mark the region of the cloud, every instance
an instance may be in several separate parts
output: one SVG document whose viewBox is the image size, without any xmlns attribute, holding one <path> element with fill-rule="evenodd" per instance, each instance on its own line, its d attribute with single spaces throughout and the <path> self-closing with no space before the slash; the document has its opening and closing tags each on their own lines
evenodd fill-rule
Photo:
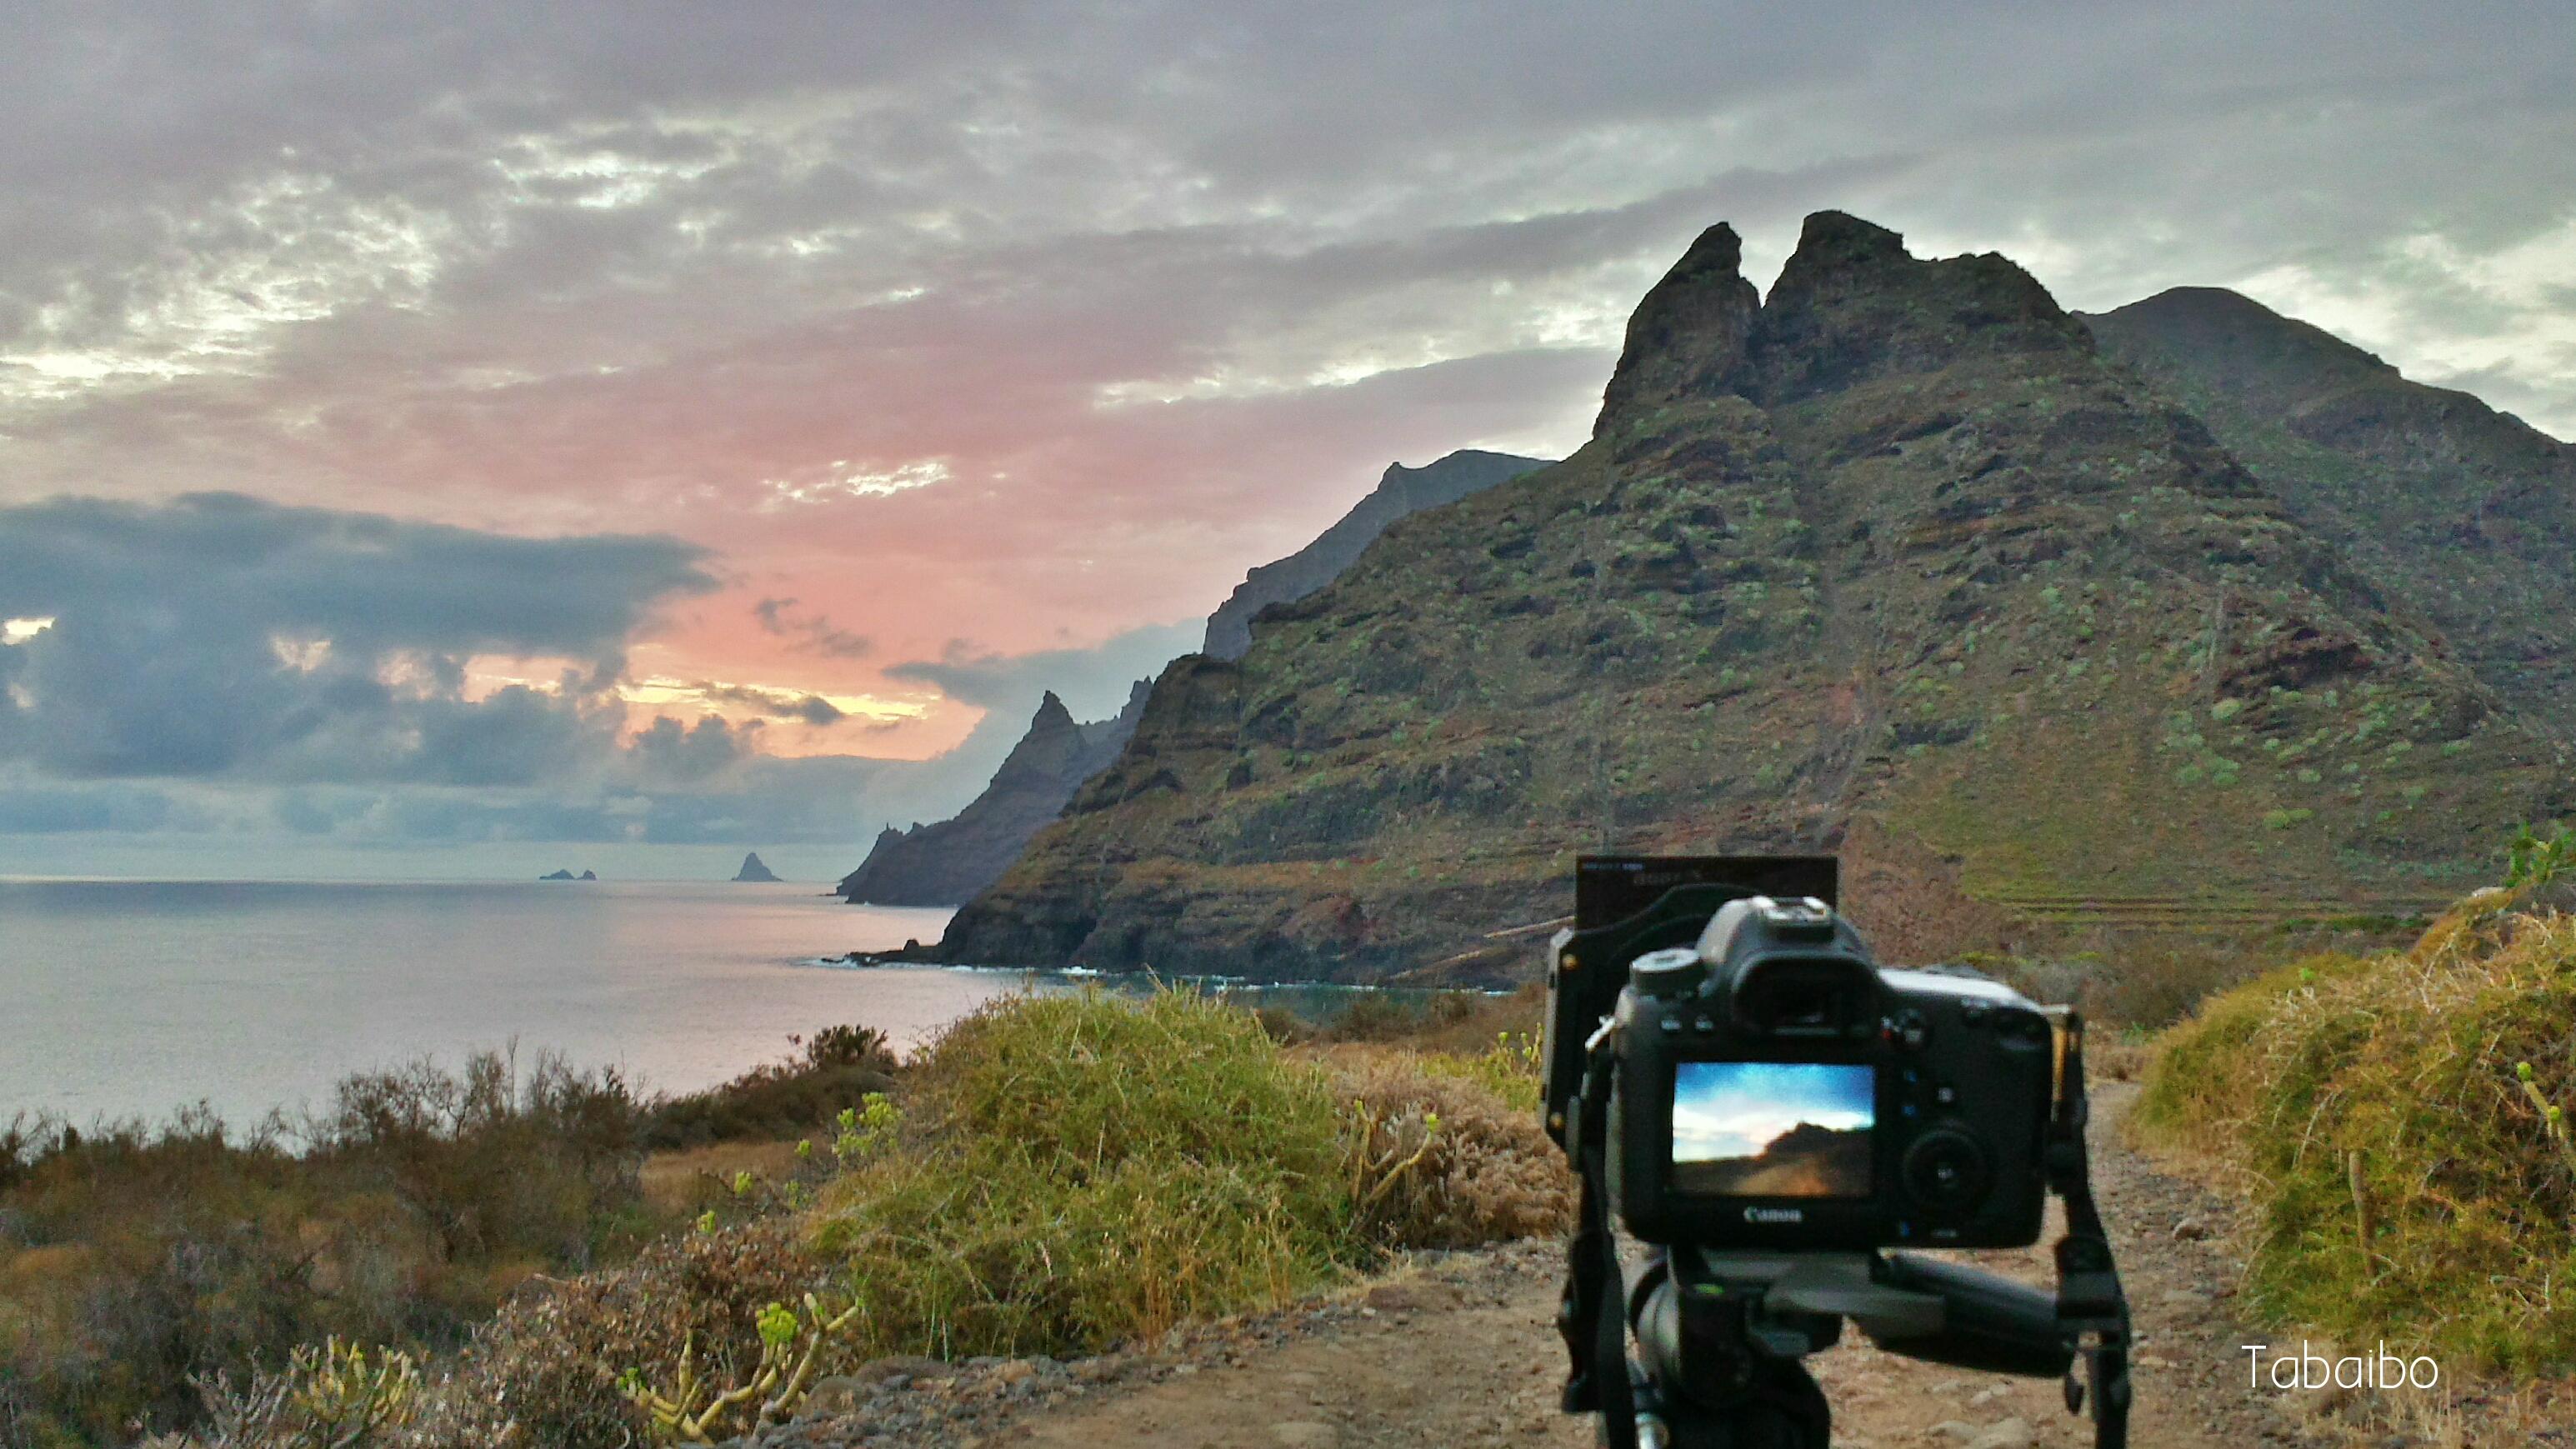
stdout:
<svg viewBox="0 0 2576 1449">
<path fill-rule="evenodd" d="M 2562 434 L 2576 430 L 2576 342 L 2565 280 L 2576 230 L 2576 61 L 2544 9 L 2442 10 L 2371 0 L 2303 16 L 2195 0 L 2039 11 L 2001 2 L 1802 10 L 1655 0 L 1610 15 L 1529 0 L 1253 7 L 1035 0 L 971 7 L 485 1 L 364 5 L 22 5 L 0 68 L 0 618 L 33 617 L 12 545 L 44 539 L 65 622 L 0 651 L 0 756 L 69 779 L 265 782 L 347 829 L 688 831 L 730 818 L 715 795 L 770 768 L 759 750 L 699 777 L 685 819 L 605 795 L 560 812 L 489 792 L 642 788 L 603 695 L 630 670 L 763 696 L 671 698 L 675 715 L 720 707 L 770 750 L 846 740 L 940 761 L 844 770 L 826 796 L 856 813 L 954 807 L 1052 683 L 1084 718 L 1109 713 L 1161 644 L 1110 657 L 1140 624 L 1204 614 L 1253 565 L 1293 552 L 1364 493 L 1390 459 L 1422 463 L 1463 445 L 1555 456 L 1584 439 L 1630 306 L 1706 223 L 1734 220 L 1756 276 L 1783 258 L 1804 211 L 1841 206 L 1905 230 L 1918 252 L 2004 250 L 2075 306 L 2099 311 L 2180 283 L 2239 285 L 2433 380 L 2472 386 Z M 222 540 L 308 515 L 342 520 L 262 566 L 228 561 Z M 334 791 L 413 792 L 408 816 Z M 95 548 L 125 591 L 80 589 Z M 741 818 L 803 820 L 782 796 Z"/>
<path fill-rule="evenodd" d="M 960 643 L 945 657 L 898 671 L 994 715 L 964 748 L 927 761 L 776 757 L 763 749 L 769 725 L 883 731 L 892 723 L 816 693 L 712 680 L 632 682 L 624 671 L 632 640 L 664 612 L 718 587 L 707 551 L 661 536 L 528 538 L 206 494 L 157 505 L 72 497 L 0 509 L 0 619 L 19 621 L 0 642 L 0 835 L 274 834 L 358 843 L 511 841 L 856 842 L 881 819 L 943 816 L 975 793 L 1046 687 L 1104 712 L 1187 643 L 1185 625 L 1136 630 L 1101 645 L 1012 657 Z M 639 693 L 679 707 L 628 733 L 629 696 Z"/>
<path fill-rule="evenodd" d="M 669 538 L 626 535 L 531 540 L 365 514 L 280 506 L 237 495 L 203 494 L 156 506 L 71 497 L 0 509 L 0 618 L 51 618 L 53 624 L 3 651 L 11 710 L 0 746 L 52 775 L 101 778 L 206 777 L 526 785 L 572 773 L 613 745 L 622 713 L 599 697 L 621 672 L 628 640 L 667 603 L 714 588 L 704 550 Z M 552 680 L 467 693 L 468 666 L 480 659 L 554 664 Z"/>
<path fill-rule="evenodd" d="M 1046 691 L 1057 692 L 1077 719 L 1103 718 L 1123 707 L 1133 682 L 1158 676 L 1166 663 L 1194 650 L 1204 632 L 1203 619 L 1135 628 L 1089 648 L 1059 648 L 1009 656 L 961 638 L 948 641 L 938 658 L 897 663 L 884 671 L 888 677 L 936 685 L 949 698 L 990 710 L 1033 709 Z"/>
<path fill-rule="evenodd" d="M 638 764 L 648 777 L 690 782 L 701 781 L 736 767 L 751 753 L 747 730 L 736 730 L 725 720 L 710 716 L 688 726 L 669 716 L 660 716 L 633 737 L 631 747 Z"/>
<path fill-rule="evenodd" d="M 763 597 L 753 605 L 752 612 L 764 632 L 790 640 L 792 647 L 837 659 L 859 659 L 874 653 L 874 643 L 869 638 L 835 627 L 828 618 L 818 615 L 799 617 L 794 614 L 798 599 Z"/>
</svg>

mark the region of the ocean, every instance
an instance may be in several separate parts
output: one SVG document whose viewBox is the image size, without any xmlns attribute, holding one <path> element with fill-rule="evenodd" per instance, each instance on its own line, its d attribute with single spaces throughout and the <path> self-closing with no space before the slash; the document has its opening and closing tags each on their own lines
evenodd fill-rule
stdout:
<svg viewBox="0 0 2576 1449">
<path fill-rule="evenodd" d="M 984 1000 L 1031 983 L 1023 973 L 833 966 L 825 958 L 937 937 L 949 911 L 853 907 L 821 894 L 819 884 L 186 882 L 0 880 L 0 1122 L 45 1113 L 77 1123 L 140 1117 L 158 1122 L 199 1101 L 240 1125 L 278 1109 L 325 1108 L 340 1077 L 428 1055 L 451 1067 L 475 1049 L 557 1050 L 579 1066 L 618 1065 L 649 1090 L 685 1091 L 710 1085 L 791 1051 L 787 1036 L 842 1022 L 874 1025 L 908 1048 Z"/>
</svg>

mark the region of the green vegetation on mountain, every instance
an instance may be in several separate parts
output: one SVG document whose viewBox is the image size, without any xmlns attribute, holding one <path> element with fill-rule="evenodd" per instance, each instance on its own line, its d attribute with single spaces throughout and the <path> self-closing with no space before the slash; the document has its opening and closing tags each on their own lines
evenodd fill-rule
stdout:
<svg viewBox="0 0 2576 1449">
<path fill-rule="evenodd" d="M 2188 406 L 2301 522 L 2340 548 L 2394 600 L 2433 619 L 2477 675 L 2541 726 L 2576 736 L 2576 649 L 2569 645 L 2570 600 L 2576 600 L 2576 446 L 2554 439 L 2465 392 L 2412 383 L 2376 356 L 2225 289 L 2180 288 L 2086 320 L 2108 356 L 2129 364 Z"/>
<path fill-rule="evenodd" d="M 1397 523 L 1332 584 L 1261 619 L 1240 662 L 1191 657 L 1166 670 L 1127 749 L 996 884 L 961 910 L 939 950 L 945 958 L 1359 980 L 1417 970 L 1494 980 L 1526 971 L 1527 940 L 1491 935 L 1561 915 L 1578 850 L 1841 849 L 1854 913 L 1894 956 L 1991 946 L 2067 904 L 2154 920 L 2200 905 L 2313 916 L 2442 896 L 2513 822 L 2569 813 L 2568 747 L 2461 664 L 2443 637 L 2262 486 L 2194 417 L 2097 352 L 2090 332 L 2001 256 L 1914 260 L 1885 229 L 1822 212 L 1765 301 L 1740 274 L 1735 234 L 1714 227 L 1640 304 L 1592 441 L 1568 460 Z"/>
<path fill-rule="evenodd" d="M 1341 518 L 1306 546 L 1279 560 L 1255 567 L 1209 619 L 1203 652 L 1215 658 L 1238 659 L 1249 646 L 1252 621 L 1264 608 L 1292 603 L 1330 582 L 1391 524 L 1424 509 L 1441 506 L 1547 464 L 1547 460 L 1473 450 L 1457 450 L 1417 469 L 1391 463 L 1373 490 Z"/>
</svg>

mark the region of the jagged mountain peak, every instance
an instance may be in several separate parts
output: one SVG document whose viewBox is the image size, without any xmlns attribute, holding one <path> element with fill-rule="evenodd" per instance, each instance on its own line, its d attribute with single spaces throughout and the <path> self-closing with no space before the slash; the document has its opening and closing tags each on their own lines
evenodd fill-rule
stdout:
<svg viewBox="0 0 2576 1449">
<path fill-rule="evenodd" d="M 1766 299 L 1741 274 L 1741 239 L 1724 223 L 1708 228 L 1638 305 L 1594 431 L 1596 438 L 1672 403 L 1733 395 L 1774 406 L 1895 374 L 1932 371 L 1977 354 L 2090 353 L 2092 335 L 2028 273 L 1998 253 L 1920 260 L 1906 250 L 1900 233 L 1841 211 L 1819 211 L 1806 218 L 1800 241 Z"/>
<path fill-rule="evenodd" d="M 1677 264 L 1647 294 L 1630 318 L 1620 359 L 1605 392 L 1594 435 L 1605 435 L 1619 419 L 1690 397 L 1722 393 L 1736 386 L 1746 339 L 1761 305 L 1757 289 L 1741 275 L 1741 240 L 1731 226 L 1721 222 L 1704 230 Z"/>
<path fill-rule="evenodd" d="M 1990 253 L 1934 259 L 1914 258 L 1899 233 L 1842 213 L 1821 211 L 1808 218 L 1799 243 L 1761 309 L 1748 345 L 1750 374 L 1738 390 L 1771 407 L 1889 376 L 1934 371 L 1979 356 L 2092 352 L 2092 336 L 2033 276 L 2005 257 Z"/>
<path fill-rule="evenodd" d="M 1134 731 L 1150 692 L 1150 681 L 1138 681 L 1118 716 L 1087 724 L 1077 723 L 1057 693 L 1047 690 L 1028 727 L 979 796 L 951 819 L 898 832 L 890 824 L 878 837 L 862 865 L 841 880 L 837 891 L 848 901 L 890 905 L 950 905 L 969 898 L 1001 872 L 1031 836 L 1057 814 L 1075 789 L 1114 759 Z"/>
<path fill-rule="evenodd" d="M 1731 231 L 1712 230 L 1640 306 L 1593 445 L 1559 464 L 1411 518 L 1292 610 L 1273 610 L 1241 659 L 1185 658 L 1162 675 L 1129 747 L 949 927 L 945 958 L 1371 979 L 1414 970 L 1504 980 L 1529 962 L 1519 929 L 1561 913 L 1573 858 L 1584 850 L 1842 849 L 1865 926 L 1899 957 L 2006 948 L 2063 901 L 2362 903 L 2455 883 L 2511 823 L 2568 813 L 2568 755 L 2457 665 L 2445 640 L 2267 492 L 2195 416 L 2095 351 L 2090 332 L 2002 256 L 1917 260 L 1883 227 L 1826 215 L 1765 302 L 1735 273 Z"/>
<path fill-rule="evenodd" d="M 1811 213 L 1803 221 L 1801 236 L 1784 277 L 1797 272 L 1863 267 L 1878 264 L 1913 260 L 1903 245 L 1903 234 L 1842 211 L 1829 209 Z"/>
</svg>

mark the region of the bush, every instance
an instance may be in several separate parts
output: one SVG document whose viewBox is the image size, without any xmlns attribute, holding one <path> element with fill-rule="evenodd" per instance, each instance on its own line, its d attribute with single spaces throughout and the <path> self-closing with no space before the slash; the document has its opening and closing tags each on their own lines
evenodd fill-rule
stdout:
<svg viewBox="0 0 2576 1449">
<path fill-rule="evenodd" d="M 1328 1063 L 1274 1042 L 1255 1016 L 1187 992 L 1134 1000 L 1100 994 L 1003 1000 L 954 1025 L 907 1075 L 905 1106 L 879 1095 L 841 1104 L 836 1128 L 799 1159 L 799 1173 L 839 1166 L 812 1212 L 779 1212 L 650 1244 L 630 1263 L 522 1293 L 467 1342 L 444 1377 L 424 1388 L 406 1443 L 433 1449 L 506 1444 L 606 1449 L 651 1435 L 635 1391 L 681 1392 L 683 1359 L 701 1384 L 749 1384 L 763 1362 L 765 1314 L 774 1358 L 780 1305 L 818 1299 L 823 1316 L 858 1311 L 816 1348 L 814 1373 L 835 1374 L 886 1351 L 963 1355 L 1085 1352 L 1158 1334 L 1182 1320 L 1273 1306 L 1406 1247 L 1457 1247 L 1564 1227 L 1572 1184 L 1529 1110 L 1501 1101 L 1476 1078 L 1503 1065 L 1463 1059 L 1440 1077 L 1398 1052 Z M 435 1111 L 360 1111 L 366 1143 L 400 1140 L 417 1125 L 457 1121 L 473 1090 L 414 1092 Z"/>
<path fill-rule="evenodd" d="M 848 1261 L 852 1289 L 868 1306 L 871 1339 L 889 1349 L 947 1354 L 1060 1353 L 1160 1332 L 1183 1317 L 1277 1303 L 1324 1276 L 1341 1258 L 1348 1213 L 1337 1107 L 1321 1071 L 1285 1056 L 1252 1016 L 1191 993 L 1168 992 L 1134 1003 L 1095 992 L 1078 996 L 1009 999 L 956 1023 L 918 1066 L 907 1144 L 846 1178 L 832 1195 L 819 1242 Z"/>
<path fill-rule="evenodd" d="M 2524 896 L 2487 892 L 2435 923 L 2411 951 L 2367 957 L 2312 957 L 2213 1001 L 2162 1041 L 2137 1118 L 2149 1139 L 2211 1154 L 2248 1177 L 2263 1224 L 2248 1278 L 2251 1301 L 2266 1318 L 2358 1342 L 2404 1339 L 2489 1370 L 2562 1371 L 2576 1363 L 2576 1177 L 2535 1101 L 2576 1102 L 2576 918 L 2522 908 Z M 2532 1067 L 2528 1092 L 2517 1068 Z"/>
<path fill-rule="evenodd" d="M 423 1064 L 348 1079 L 330 1112 L 305 1126 L 299 1153 L 276 1120 L 240 1138 L 203 1110 L 156 1130 L 129 1123 L 80 1132 L 60 1124 L 16 1125 L 0 1137 L 0 1212 L 12 1239 L 0 1245 L 0 1408 L 22 1441 L 125 1443 L 135 1432 L 186 1428 L 204 1417 L 197 1381 L 248 1382 L 327 1336 L 432 1349 L 456 1344 L 530 1273 L 579 1271 L 621 1254 L 645 1231 L 637 1200 L 637 1107 L 614 1073 L 579 1074 L 546 1057 L 523 1079 L 507 1059 L 486 1053 L 452 1075 Z"/>
<path fill-rule="evenodd" d="M 1435 1075 L 1398 1059 L 1345 1069 L 1336 1080 L 1353 1107 L 1347 1128 L 1355 1153 L 1367 1153 L 1372 1128 L 1410 1169 L 1354 1188 L 1354 1227 L 1362 1243 L 1385 1249 L 1457 1248 L 1568 1230 L 1575 1204 L 1573 1177 L 1537 1120 L 1533 1075 L 1529 1103 L 1505 1100 L 1472 1076 Z"/>
<path fill-rule="evenodd" d="M 1534 1119 L 1539 1111 L 1543 1085 L 1543 1062 L 1540 1036 L 1535 1031 L 1515 1032 L 1497 1032 L 1494 1045 L 1479 1055 L 1468 1057 L 1445 1053 L 1430 1053 L 1420 1057 L 1420 1067 L 1429 1074 L 1474 1082 L 1505 1104 Z"/>
<path fill-rule="evenodd" d="M 783 1062 L 767 1064 L 709 1090 L 654 1102 L 644 1130 L 645 1145 L 656 1151 L 692 1148 L 717 1142 L 747 1139 L 782 1140 L 817 1132 L 839 1109 L 891 1086 L 897 1065 L 883 1033 L 872 1027 L 836 1024 L 806 1039 L 789 1038 L 799 1053 Z"/>
<path fill-rule="evenodd" d="M 622 1449 L 644 1438 L 644 1416 L 618 1387 L 630 1368 L 654 1383 L 669 1384 L 685 1348 L 703 1375 L 726 1383 L 748 1376 L 760 1358 L 759 1314 L 771 1303 L 798 1303 L 805 1293 L 836 1290 L 837 1268 L 808 1252 L 792 1220 L 775 1219 L 657 1241 L 624 1268 L 586 1275 L 511 1302 L 467 1345 L 452 1376 L 436 1392 L 423 1437 L 435 1449 L 477 1449 L 507 1443 L 558 1449 Z M 846 1353 L 826 1367 L 847 1367 Z"/>
</svg>

